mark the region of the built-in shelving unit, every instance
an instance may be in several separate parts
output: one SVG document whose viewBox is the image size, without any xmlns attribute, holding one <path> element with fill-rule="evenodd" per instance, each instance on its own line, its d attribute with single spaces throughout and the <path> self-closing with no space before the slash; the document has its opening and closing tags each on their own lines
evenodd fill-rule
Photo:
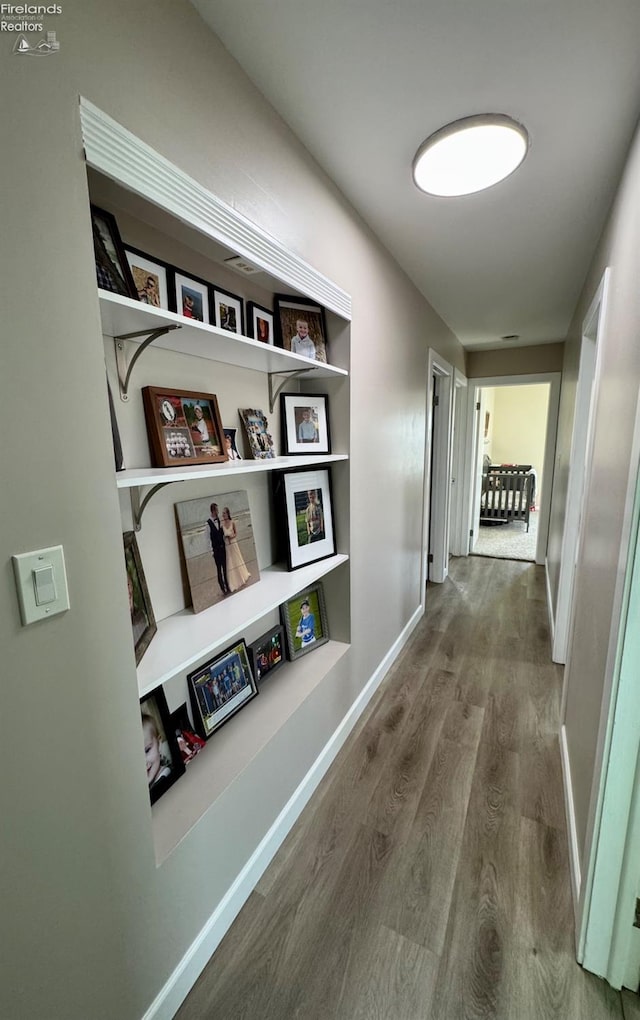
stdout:
<svg viewBox="0 0 640 1020">
<path fill-rule="evenodd" d="M 264 460 L 246 460 L 208 465 L 198 465 L 162 468 L 144 468 L 124 470 L 116 474 L 116 486 L 121 489 L 144 486 L 153 486 L 164 483 L 195 481 L 200 479 L 261 473 L 332 463 L 348 460 L 348 454 L 328 454 L 328 455 L 276 457 Z"/>
</svg>

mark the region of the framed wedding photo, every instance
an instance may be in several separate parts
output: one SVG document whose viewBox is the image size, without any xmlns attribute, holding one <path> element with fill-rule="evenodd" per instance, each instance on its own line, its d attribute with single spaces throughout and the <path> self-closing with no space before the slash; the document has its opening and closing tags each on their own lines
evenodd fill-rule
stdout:
<svg viewBox="0 0 640 1020">
<path fill-rule="evenodd" d="M 209 464 L 227 461 L 223 429 L 216 396 L 192 391 L 170 390 L 153 387 L 143 387 L 142 392 L 150 449 L 154 467 L 172 467 L 178 464 Z"/>
<path fill-rule="evenodd" d="M 260 684 L 278 668 L 282 665 L 285 659 L 285 640 L 283 626 L 276 626 L 264 634 L 256 641 L 248 646 L 253 673 L 257 683 Z"/>
<path fill-rule="evenodd" d="M 249 336 L 261 342 L 273 345 L 275 340 L 274 333 L 274 320 L 273 313 L 269 310 L 250 300 L 247 304 L 247 317 L 248 321 L 247 326 Z"/>
<path fill-rule="evenodd" d="M 209 285 L 204 281 L 175 270 L 174 275 L 174 284 L 172 296 L 172 310 L 186 318 L 208 324 L 211 323 L 209 304 Z"/>
<path fill-rule="evenodd" d="M 274 311 L 276 330 L 276 342 L 278 346 L 312 360 L 327 363 L 327 335 L 324 308 L 306 299 L 283 295 L 274 295 Z"/>
<path fill-rule="evenodd" d="M 123 538 L 130 613 L 136 664 L 140 662 L 152 639 L 157 632 L 157 628 L 135 534 L 133 531 L 124 533 Z"/>
<path fill-rule="evenodd" d="M 136 289 L 138 300 L 155 308 L 169 310 L 169 276 L 172 268 L 154 259 L 143 252 L 125 245 L 126 257 L 131 271 Z"/>
<path fill-rule="evenodd" d="M 276 512 L 280 514 L 280 524 L 284 534 L 287 565 L 290 571 L 336 554 L 330 472 L 328 468 L 294 470 L 283 472 L 276 478 Z"/>
<path fill-rule="evenodd" d="M 214 317 L 213 322 L 215 326 L 234 333 L 244 334 L 243 303 L 242 298 L 214 286 L 212 289 L 213 297 Z"/>
<path fill-rule="evenodd" d="M 199 733 L 206 740 L 218 729 L 259 693 L 251 668 L 247 647 L 242 638 L 232 646 L 209 661 L 187 676 L 194 722 Z"/>
<path fill-rule="evenodd" d="M 286 633 L 287 643 L 287 656 L 292 662 L 330 640 L 323 586 L 319 581 L 281 605 L 280 609 L 282 622 Z"/>
<path fill-rule="evenodd" d="M 276 455 L 273 439 L 268 430 L 268 421 L 262 409 L 254 409 L 248 408 L 237 410 L 244 427 L 252 457 L 256 459 L 274 459 Z"/>
<path fill-rule="evenodd" d="M 284 455 L 309 454 L 327 454 L 331 452 L 328 406 L 328 395 L 315 394 L 281 393 L 282 450 Z"/>
<path fill-rule="evenodd" d="M 143 743 L 147 778 L 150 799 L 152 804 L 170 788 L 185 771 L 184 763 L 171 722 L 163 689 L 159 687 L 141 699 L 140 704 Z"/>
<path fill-rule="evenodd" d="M 91 215 L 97 283 L 99 288 L 127 297 L 137 299 L 137 293 L 115 218 L 112 214 L 91 204 Z"/>
</svg>

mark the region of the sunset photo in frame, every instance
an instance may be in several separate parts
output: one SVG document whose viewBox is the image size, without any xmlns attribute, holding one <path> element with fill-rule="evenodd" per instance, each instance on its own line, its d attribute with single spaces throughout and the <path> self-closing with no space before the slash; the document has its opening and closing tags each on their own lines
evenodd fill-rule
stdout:
<svg viewBox="0 0 640 1020">
<path fill-rule="evenodd" d="M 149 442 L 153 465 L 157 467 L 174 467 L 178 465 L 208 464 L 222 462 L 227 460 L 223 428 L 216 395 L 154 387 L 143 387 L 142 394 Z"/>
</svg>

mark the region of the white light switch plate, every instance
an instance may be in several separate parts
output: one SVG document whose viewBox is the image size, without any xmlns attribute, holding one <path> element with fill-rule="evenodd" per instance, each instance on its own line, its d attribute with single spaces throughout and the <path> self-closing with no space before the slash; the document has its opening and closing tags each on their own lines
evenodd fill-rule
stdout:
<svg viewBox="0 0 640 1020">
<path fill-rule="evenodd" d="M 12 559 L 23 626 L 70 609 L 63 549 L 62 545 L 32 552 L 14 555 Z"/>
</svg>

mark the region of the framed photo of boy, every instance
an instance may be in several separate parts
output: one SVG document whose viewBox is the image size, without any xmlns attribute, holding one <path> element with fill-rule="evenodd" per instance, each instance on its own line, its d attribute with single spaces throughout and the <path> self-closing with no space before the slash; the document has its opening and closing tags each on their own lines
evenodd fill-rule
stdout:
<svg viewBox="0 0 640 1020">
<path fill-rule="evenodd" d="M 249 336 L 261 342 L 272 345 L 274 344 L 274 320 L 273 313 L 269 310 L 250 300 L 247 304 L 247 317 L 248 321 L 247 326 Z"/>
<path fill-rule="evenodd" d="M 154 467 L 170 467 L 179 464 L 209 464 L 227 460 L 222 423 L 216 396 L 192 391 L 168 390 L 155 387 L 143 387 L 142 392 L 150 449 Z"/>
<path fill-rule="evenodd" d="M 258 684 L 262 683 L 268 675 L 270 675 L 283 664 L 285 657 L 285 642 L 283 626 L 276 626 L 264 634 L 256 641 L 248 646 L 249 653 L 254 676 Z"/>
<path fill-rule="evenodd" d="M 242 298 L 213 286 L 214 325 L 228 331 L 239 334 L 244 334 L 243 303 Z"/>
<path fill-rule="evenodd" d="M 284 455 L 309 454 L 327 454 L 331 452 L 329 427 L 328 396 L 316 394 L 282 393 L 281 400 L 282 448 Z"/>
<path fill-rule="evenodd" d="M 125 564 L 126 568 L 129 605 L 136 664 L 139 664 L 153 637 L 158 632 L 137 543 L 135 533 L 131 531 L 123 534 Z"/>
<path fill-rule="evenodd" d="M 209 304 L 209 285 L 204 281 L 175 270 L 174 275 L 174 285 L 172 294 L 171 309 L 186 318 L 208 324 L 211 323 Z"/>
<path fill-rule="evenodd" d="M 305 299 L 284 295 L 274 295 L 274 313 L 276 321 L 276 342 L 278 346 L 312 360 L 327 363 L 327 335 L 324 308 Z"/>
<path fill-rule="evenodd" d="M 258 694 L 258 689 L 250 665 L 247 647 L 242 638 L 232 646 L 209 661 L 187 676 L 193 715 L 196 727 L 203 738 L 207 739 L 222 725 Z"/>
<path fill-rule="evenodd" d="M 276 457 L 273 439 L 268 430 L 268 421 L 262 409 L 237 409 L 244 427 L 247 437 L 251 454 L 255 459 L 272 459 Z"/>
<path fill-rule="evenodd" d="M 328 468 L 294 470 L 283 472 L 276 478 L 276 500 L 284 527 L 287 566 L 290 571 L 333 555 L 336 551 L 332 501 L 330 472 Z"/>
<path fill-rule="evenodd" d="M 115 218 L 112 214 L 91 204 L 91 215 L 97 282 L 99 288 L 124 296 L 136 299 L 137 293 Z"/>
<path fill-rule="evenodd" d="M 287 657 L 292 661 L 326 643 L 329 639 L 329 632 L 323 586 L 319 582 L 288 600 L 280 608 L 282 622 L 286 633 L 287 643 Z"/>
<path fill-rule="evenodd" d="M 154 259 L 143 252 L 125 245 L 126 257 L 131 271 L 136 289 L 138 300 L 153 307 L 169 310 L 169 276 L 172 268 Z"/>
<path fill-rule="evenodd" d="M 147 778 L 150 799 L 152 804 L 170 788 L 185 771 L 184 763 L 171 722 L 163 689 L 159 687 L 141 699 L 140 704 L 143 743 Z"/>
</svg>

